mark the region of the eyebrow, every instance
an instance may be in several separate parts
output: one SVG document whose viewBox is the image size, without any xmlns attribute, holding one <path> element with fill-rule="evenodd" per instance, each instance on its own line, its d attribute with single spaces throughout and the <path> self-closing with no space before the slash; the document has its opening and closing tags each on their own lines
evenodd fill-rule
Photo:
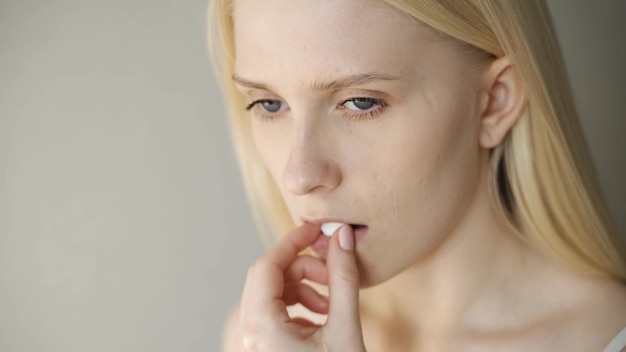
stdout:
<svg viewBox="0 0 626 352">
<path fill-rule="evenodd" d="M 311 90 L 321 92 L 338 90 L 350 87 L 364 84 L 375 81 L 390 81 L 399 79 L 399 77 L 383 73 L 371 72 L 372 73 L 367 73 L 351 75 L 327 82 L 314 82 L 310 85 Z M 263 90 L 270 90 L 266 84 L 261 83 L 248 80 L 241 77 L 236 74 L 233 74 L 232 78 L 234 82 L 244 87 Z"/>
</svg>

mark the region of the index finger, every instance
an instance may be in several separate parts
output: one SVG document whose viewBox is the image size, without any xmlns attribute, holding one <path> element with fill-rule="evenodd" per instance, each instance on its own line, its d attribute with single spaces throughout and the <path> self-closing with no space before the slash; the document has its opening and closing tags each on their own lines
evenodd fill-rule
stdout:
<svg viewBox="0 0 626 352">
<path fill-rule="evenodd" d="M 295 260 L 298 255 L 315 241 L 321 232 L 320 227 L 306 223 L 305 224 L 289 232 L 260 259 L 263 260 L 267 260 L 269 264 L 276 266 L 277 269 L 284 271 Z"/>
<path fill-rule="evenodd" d="M 255 292 L 250 302 L 258 309 L 273 309 L 268 303 L 272 300 L 280 300 L 283 294 L 285 282 L 285 271 L 296 259 L 301 251 L 305 249 L 314 242 L 320 234 L 320 230 L 318 226 L 306 224 L 291 231 L 255 263 L 253 268 L 254 272 L 254 278 L 249 287 L 250 292 Z"/>
</svg>

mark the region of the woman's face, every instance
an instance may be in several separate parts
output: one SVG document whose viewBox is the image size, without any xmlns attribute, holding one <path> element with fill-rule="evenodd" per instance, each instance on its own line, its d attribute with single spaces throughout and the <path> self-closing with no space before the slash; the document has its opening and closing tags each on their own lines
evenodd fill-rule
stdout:
<svg viewBox="0 0 626 352">
<path fill-rule="evenodd" d="M 407 15 L 380 1 L 372 0 L 234 0 L 234 13 L 236 52 L 235 83 L 250 102 L 250 121 L 258 153 L 279 187 L 296 223 L 337 221 L 368 226 L 357 231 L 357 253 L 364 287 L 380 283 L 426 257 L 453 232 L 455 226 L 464 215 L 477 188 L 485 163 L 485 151 L 480 148 L 478 138 L 480 114 L 477 103 L 483 66 L 461 44 L 436 34 Z"/>
</svg>

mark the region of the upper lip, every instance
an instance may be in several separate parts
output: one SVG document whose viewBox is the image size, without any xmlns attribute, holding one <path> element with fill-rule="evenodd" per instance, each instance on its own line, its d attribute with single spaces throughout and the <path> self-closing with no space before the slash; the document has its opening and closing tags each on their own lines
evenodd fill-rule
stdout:
<svg viewBox="0 0 626 352">
<path fill-rule="evenodd" d="M 360 223 L 352 222 L 348 220 L 339 218 L 329 217 L 311 218 L 305 217 L 301 217 L 301 219 L 304 223 L 308 223 L 316 225 L 321 225 L 325 223 L 334 222 L 336 222 L 346 224 L 362 226 L 367 226 L 365 225 Z"/>
</svg>

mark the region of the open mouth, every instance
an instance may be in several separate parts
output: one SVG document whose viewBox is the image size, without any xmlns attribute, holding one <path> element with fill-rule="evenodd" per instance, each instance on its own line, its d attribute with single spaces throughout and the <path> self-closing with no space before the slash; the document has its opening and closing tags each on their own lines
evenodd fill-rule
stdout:
<svg viewBox="0 0 626 352">
<path fill-rule="evenodd" d="M 330 247 L 331 236 L 336 232 L 338 228 L 344 225 L 343 223 L 325 223 L 321 225 L 322 229 L 322 233 L 317 239 L 310 247 L 313 251 L 325 257 L 328 251 L 329 245 Z M 352 227 L 355 238 L 355 241 L 357 244 L 365 238 L 368 231 L 368 226 L 361 224 L 347 224 Z"/>
<path fill-rule="evenodd" d="M 345 224 L 338 222 L 329 222 L 321 225 L 321 230 L 324 235 L 330 237 L 342 226 Z M 362 228 L 367 227 L 366 225 L 356 224 L 349 224 L 353 229 L 354 232 L 358 229 Z"/>
<path fill-rule="evenodd" d="M 369 228 L 367 225 L 357 224 L 351 225 L 353 228 L 353 232 L 355 237 L 355 241 L 358 243 L 359 242 L 365 238 Z"/>
</svg>

